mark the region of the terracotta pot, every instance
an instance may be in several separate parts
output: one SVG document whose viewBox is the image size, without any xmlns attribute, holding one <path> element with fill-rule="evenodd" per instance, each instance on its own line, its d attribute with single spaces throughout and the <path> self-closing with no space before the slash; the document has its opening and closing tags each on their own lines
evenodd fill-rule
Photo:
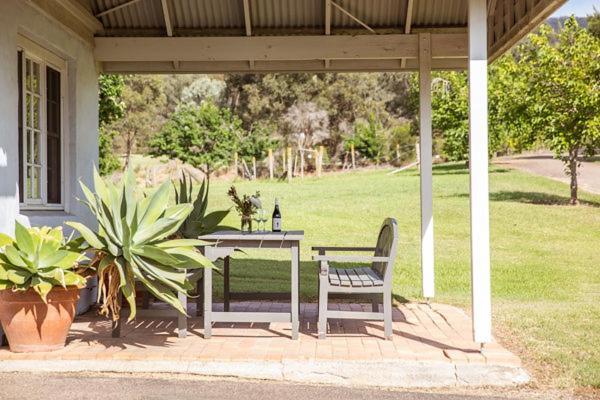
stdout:
<svg viewBox="0 0 600 400">
<path fill-rule="evenodd" d="M 44 303 L 38 294 L 32 289 L 25 291 L 18 291 L 4 290 L 0 291 L 0 321 L 9 343 L 10 350 L 14 352 L 41 352 L 57 350 L 64 347 L 67 335 L 73 320 L 79 295 L 79 289 L 75 286 L 70 286 L 66 288 L 56 287 L 51 290 L 47 297 L 48 304 Z"/>
</svg>

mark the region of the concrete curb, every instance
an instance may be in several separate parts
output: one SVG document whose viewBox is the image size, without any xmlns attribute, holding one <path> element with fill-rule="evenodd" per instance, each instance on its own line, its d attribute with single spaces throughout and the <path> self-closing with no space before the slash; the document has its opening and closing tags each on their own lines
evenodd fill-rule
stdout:
<svg viewBox="0 0 600 400">
<path fill-rule="evenodd" d="M 522 367 L 478 364 L 458 364 L 439 362 L 413 361 L 388 361 L 380 362 L 358 361 L 293 361 L 271 362 L 185 361 L 86 360 L 85 360 L 0 360 L 0 372 L 41 372 L 66 373 L 79 372 L 166 373 L 189 374 L 218 377 L 234 377 L 250 379 L 259 379 L 348 386 L 367 386 L 409 388 L 425 388 L 459 386 L 509 386 L 526 383 L 531 378 Z"/>
</svg>

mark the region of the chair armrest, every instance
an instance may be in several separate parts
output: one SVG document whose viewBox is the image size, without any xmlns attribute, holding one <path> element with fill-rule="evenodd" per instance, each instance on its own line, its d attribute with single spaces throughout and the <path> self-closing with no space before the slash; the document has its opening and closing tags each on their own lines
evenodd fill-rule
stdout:
<svg viewBox="0 0 600 400">
<path fill-rule="evenodd" d="M 389 257 L 377 256 L 372 256 L 350 255 L 349 256 L 343 255 L 315 255 L 311 258 L 315 261 L 338 262 L 361 262 L 365 263 L 370 262 L 385 262 L 389 261 Z"/>
<path fill-rule="evenodd" d="M 369 252 L 374 252 L 376 248 L 374 247 L 350 247 L 344 246 L 340 247 L 332 246 L 316 246 L 311 248 L 314 251 L 324 252 L 327 251 L 354 251 L 358 252 L 362 251 Z"/>
</svg>

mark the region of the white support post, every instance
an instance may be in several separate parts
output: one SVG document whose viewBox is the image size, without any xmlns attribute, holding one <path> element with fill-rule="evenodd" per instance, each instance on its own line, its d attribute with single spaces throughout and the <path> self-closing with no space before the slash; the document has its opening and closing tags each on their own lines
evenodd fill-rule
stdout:
<svg viewBox="0 0 600 400">
<path fill-rule="evenodd" d="M 422 293 L 425 298 L 433 298 L 435 293 L 434 276 L 434 236 L 432 190 L 432 119 L 431 96 L 431 34 L 422 32 L 419 36 L 419 80 L 420 102 L 419 109 L 420 131 L 420 185 L 421 207 L 421 257 L 422 279 Z"/>
<path fill-rule="evenodd" d="M 486 0 L 469 0 L 469 11 L 468 16 L 469 30 L 468 34 L 469 40 L 468 82 L 469 86 L 469 155 L 470 177 L 471 249 L 472 309 L 473 319 L 473 333 L 474 341 L 481 344 L 487 343 L 492 340 L 491 329 L 491 290 L 490 267 L 489 210 L 488 157 L 488 109 L 487 86 L 487 15 Z"/>
</svg>

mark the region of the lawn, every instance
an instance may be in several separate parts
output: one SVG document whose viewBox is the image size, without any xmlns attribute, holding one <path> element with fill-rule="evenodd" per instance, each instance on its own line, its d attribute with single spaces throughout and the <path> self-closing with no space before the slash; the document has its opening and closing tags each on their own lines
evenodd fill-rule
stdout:
<svg viewBox="0 0 600 400">
<path fill-rule="evenodd" d="M 599 269 L 600 227 L 600 197 L 581 193 L 582 205 L 573 207 L 567 205 L 568 186 L 561 183 L 515 171 L 492 167 L 490 174 L 490 195 L 492 262 L 492 281 L 495 334 L 513 350 L 517 350 L 542 383 L 560 387 L 589 386 L 600 387 L 600 273 Z M 310 261 L 310 247 L 314 245 L 373 245 L 383 217 L 392 216 L 398 220 L 400 235 L 399 253 L 394 272 L 394 291 L 396 299 L 420 300 L 420 232 L 419 177 L 415 169 L 387 176 L 388 169 L 329 174 L 321 179 L 313 178 L 298 179 L 291 183 L 260 181 L 240 181 L 235 183 L 240 191 L 248 193 L 259 190 L 266 208 L 272 209 L 274 197 L 280 198 L 284 229 L 304 229 L 306 234 L 301 253 L 301 294 L 305 300 L 316 298 L 316 265 Z M 470 308 L 469 187 L 468 172 L 461 164 L 435 166 L 433 179 L 435 232 L 436 300 Z M 263 289 L 280 291 L 289 289 L 289 271 L 284 260 L 288 254 L 247 252 L 232 262 L 232 289 L 237 291 Z M 230 203 L 225 194 L 230 183 L 216 180 L 211 187 L 211 209 L 228 207 Z M 239 218 L 231 213 L 227 220 L 232 225 L 239 225 Z"/>
</svg>

